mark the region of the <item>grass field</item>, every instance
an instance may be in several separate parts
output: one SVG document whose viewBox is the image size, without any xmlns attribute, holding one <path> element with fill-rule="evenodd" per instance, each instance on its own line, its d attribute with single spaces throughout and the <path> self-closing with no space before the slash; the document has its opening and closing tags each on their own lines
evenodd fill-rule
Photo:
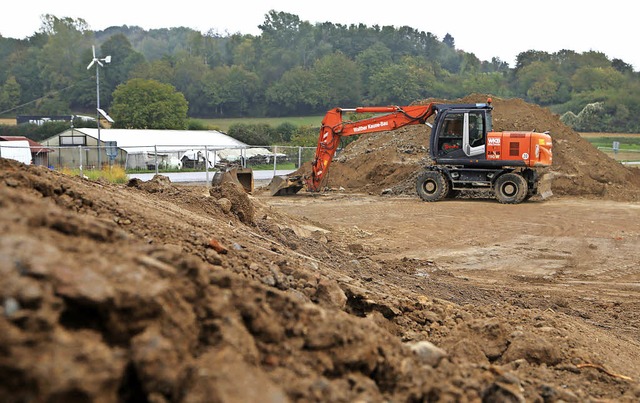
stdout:
<svg viewBox="0 0 640 403">
<path fill-rule="evenodd" d="M 636 151 L 640 152 L 640 134 L 616 133 L 581 133 L 581 136 L 598 148 L 613 148 L 613 142 L 618 142 L 620 150 L 636 152 Z"/>
<path fill-rule="evenodd" d="M 290 117 L 268 118 L 227 118 L 207 119 L 191 118 L 192 121 L 198 122 L 211 129 L 227 132 L 230 126 L 234 124 L 267 124 L 273 127 L 276 127 L 284 122 L 288 122 L 296 126 L 319 127 L 324 116 L 303 116 L 301 117 Z M 0 118 L 0 125 L 16 125 L 16 118 Z"/>
<path fill-rule="evenodd" d="M 597 133 L 580 133 L 581 136 L 603 152 L 615 160 L 627 163 L 638 163 L 640 160 L 640 134 L 618 133 Z M 615 141 L 619 142 L 619 150 L 614 153 L 613 146 L 613 142 Z"/>
<path fill-rule="evenodd" d="M 588 139 L 589 139 L 597 137 L 614 137 L 635 138 L 640 138 L 640 134 L 638 133 L 613 133 L 591 132 L 586 132 L 584 133 L 579 133 L 581 137 Z"/>
<path fill-rule="evenodd" d="M 205 126 L 215 130 L 227 132 L 230 126 L 234 124 L 267 124 L 273 127 L 276 127 L 281 124 L 287 122 L 296 126 L 319 127 L 324 116 L 304 116 L 302 117 L 291 117 L 269 118 L 229 118 L 207 119 L 191 119 L 194 121 L 201 123 Z"/>
</svg>

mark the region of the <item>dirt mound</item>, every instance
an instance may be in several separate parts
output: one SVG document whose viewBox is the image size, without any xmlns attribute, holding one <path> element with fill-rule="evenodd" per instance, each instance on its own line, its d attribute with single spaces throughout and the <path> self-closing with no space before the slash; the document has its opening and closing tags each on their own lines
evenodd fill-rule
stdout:
<svg viewBox="0 0 640 403">
<path fill-rule="evenodd" d="M 516 130 L 549 131 L 553 139 L 553 166 L 547 170 L 553 178 L 552 187 L 554 195 L 563 196 L 598 197 L 612 200 L 629 201 L 640 200 L 640 170 L 636 168 L 627 168 L 598 150 L 559 120 L 558 116 L 546 109 L 517 99 L 503 99 L 492 97 L 494 106 L 493 119 L 495 131 L 511 131 Z M 332 188 L 342 187 L 347 190 L 379 193 L 383 191 L 396 194 L 415 194 L 415 178 L 422 167 L 430 163 L 428 152 L 430 129 L 422 126 L 410 126 L 391 132 L 384 132 L 361 136 L 347 146 L 332 164 L 328 176 L 327 185 Z M 461 99 L 451 100 L 428 99 L 419 103 L 426 104 L 430 102 L 449 103 L 467 103 L 486 102 L 488 96 L 475 94 Z"/>
<path fill-rule="evenodd" d="M 241 184 L 230 182 L 225 182 L 217 186 L 212 187 L 209 192 L 211 196 L 215 197 L 217 202 L 226 213 L 230 212 L 236 215 L 240 221 L 246 224 L 252 224 L 254 221 L 254 207 L 247 194 Z"/>
<path fill-rule="evenodd" d="M 556 322 L 551 312 L 522 310 L 514 306 L 498 317 L 492 307 L 460 306 L 405 289 L 366 273 L 382 264 L 367 259 L 361 245 L 306 221 L 294 219 L 233 188 L 179 187 L 160 177 L 146 183 L 132 182 L 125 186 L 93 182 L 0 158 L 0 346 L 0 401 L 156 401 L 160 402 L 205 401 L 504 401 L 545 400 L 584 401 L 591 397 L 637 400 L 640 390 L 608 376 L 582 377 L 576 364 L 597 362 L 605 347 L 591 346 L 567 333 L 567 324 Z M 417 263 L 409 260 L 394 269 L 401 274 Z"/>
</svg>

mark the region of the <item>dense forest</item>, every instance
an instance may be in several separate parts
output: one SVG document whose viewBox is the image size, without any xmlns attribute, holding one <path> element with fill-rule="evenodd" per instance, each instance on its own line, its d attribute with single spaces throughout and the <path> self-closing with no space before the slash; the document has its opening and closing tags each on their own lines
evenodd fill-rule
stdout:
<svg viewBox="0 0 640 403">
<path fill-rule="evenodd" d="M 154 80 L 174 87 L 188 101 L 188 117 L 271 117 L 321 114 L 336 106 L 407 104 L 427 98 L 454 99 L 473 93 L 483 93 L 505 98 L 517 97 L 549 108 L 579 131 L 640 132 L 640 73 L 634 71 L 631 65 L 620 59 L 609 60 L 605 54 L 595 51 L 579 53 L 566 49 L 555 53 L 523 49 L 513 67 L 496 57 L 489 61 L 480 60 L 470 51 L 455 48 L 455 40 L 449 33 L 442 38 L 408 27 L 352 25 L 347 26 L 328 22 L 312 24 L 292 14 L 272 10 L 266 15 L 259 35 L 203 33 L 187 28 L 145 30 L 135 26 L 110 27 L 102 31 L 92 31 L 84 20 L 44 15 L 41 29 L 26 39 L 0 38 L 0 117 L 35 114 L 63 115 L 83 113 L 95 114 L 96 96 L 96 69 L 86 67 L 92 59 L 92 45 L 96 46 L 97 57 L 111 56 L 111 62 L 100 69 L 100 97 L 102 109 L 109 111 L 116 87 L 133 79 Z"/>
</svg>

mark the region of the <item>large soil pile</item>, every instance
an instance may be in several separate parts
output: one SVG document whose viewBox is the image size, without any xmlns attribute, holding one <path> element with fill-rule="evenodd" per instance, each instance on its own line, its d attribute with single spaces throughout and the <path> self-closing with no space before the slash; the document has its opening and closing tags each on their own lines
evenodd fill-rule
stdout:
<svg viewBox="0 0 640 403">
<path fill-rule="evenodd" d="M 270 209 L 230 184 L 210 189 L 203 187 L 177 187 L 161 176 L 148 182 L 132 181 L 126 186 L 88 181 L 0 158 L 0 402 L 174 402 L 399 401 L 576 402 L 602 398 L 631 402 L 640 399 L 638 386 L 600 366 L 612 345 L 597 343 L 600 330 L 547 311 L 517 307 L 462 306 L 399 287 L 367 273 L 376 264 L 367 259 L 358 243 L 347 243 L 333 233 Z M 399 275 L 412 272 L 413 261 L 397 261 L 388 269 Z M 628 353 L 620 344 L 615 357 L 631 363 Z"/>
<path fill-rule="evenodd" d="M 621 201 L 640 200 L 640 169 L 626 167 L 601 152 L 560 121 L 558 116 L 546 109 L 517 99 L 503 99 L 493 97 L 494 131 L 549 131 L 553 139 L 553 166 L 547 171 L 551 174 L 553 194 L 559 196 L 567 195 L 585 197 L 595 197 Z M 363 135 L 345 147 L 341 154 L 331 166 L 328 176 L 327 186 L 334 188 L 342 187 L 347 190 L 377 192 L 390 189 L 395 193 L 415 193 L 414 179 L 422 166 L 430 163 L 428 151 L 430 128 L 422 126 L 409 126 L 395 131 Z M 423 100 L 421 104 L 432 102 L 445 103 L 467 103 L 486 102 L 488 95 L 471 95 L 462 99 L 452 100 Z"/>
</svg>

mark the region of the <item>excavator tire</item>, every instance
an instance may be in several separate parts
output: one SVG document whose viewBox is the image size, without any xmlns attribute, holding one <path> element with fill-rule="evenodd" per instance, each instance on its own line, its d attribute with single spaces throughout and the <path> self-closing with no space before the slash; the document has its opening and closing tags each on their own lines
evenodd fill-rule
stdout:
<svg viewBox="0 0 640 403">
<path fill-rule="evenodd" d="M 527 180 L 521 175 L 514 173 L 506 173 L 497 178 L 494 185 L 494 191 L 496 198 L 500 203 L 507 204 L 517 204 L 522 202 L 527 198 L 528 190 Z"/>
<path fill-rule="evenodd" d="M 423 201 L 432 202 L 441 200 L 449 194 L 449 183 L 444 174 L 438 171 L 428 170 L 418 174 L 416 185 L 416 190 L 418 194 Z"/>
</svg>

